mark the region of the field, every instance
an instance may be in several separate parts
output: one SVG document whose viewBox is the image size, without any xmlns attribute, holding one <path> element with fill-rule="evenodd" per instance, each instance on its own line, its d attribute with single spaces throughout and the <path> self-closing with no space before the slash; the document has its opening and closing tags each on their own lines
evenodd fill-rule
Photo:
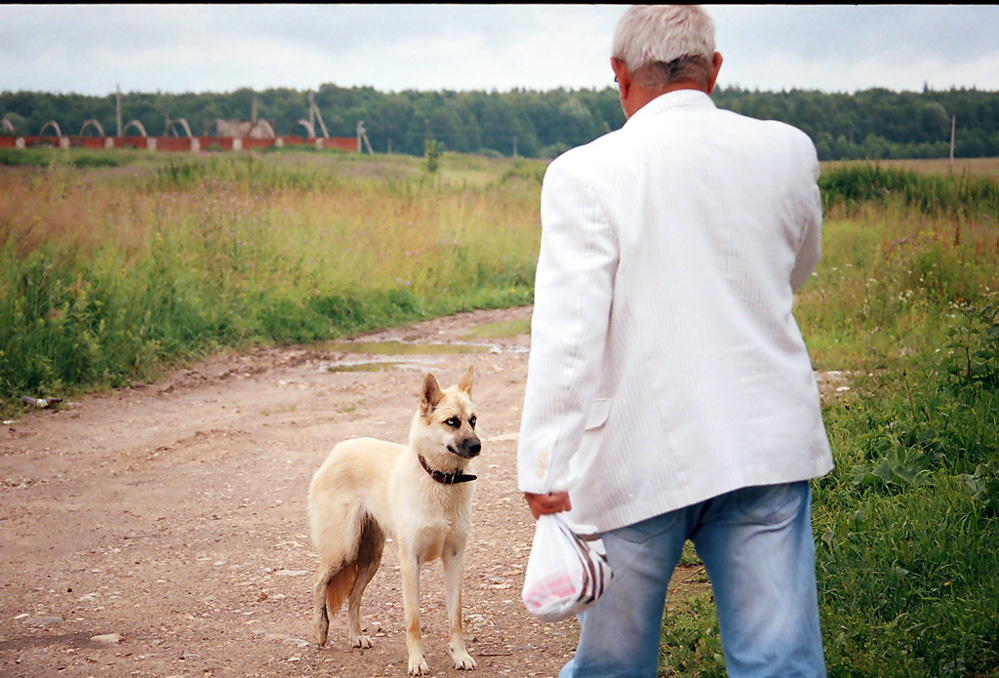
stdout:
<svg viewBox="0 0 999 678">
<path fill-rule="evenodd" d="M 77 388 L 120 386 L 169 364 L 226 348 L 242 348 L 259 343 L 311 341 L 472 308 L 528 304 L 538 237 L 535 210 L 540 165 L 527 161 L 507 162 L 455 157 L 449 167 L 430 176 L 416 159 L 400 156 L 368 161 L 341 154 L 271 155 L 192 159 L 138 158 L 123 167 L 89 169 L 51 154 L 45 166 L 5 170 L 0 176 L 0 397 L 9 404 L 25 393 L 65 393 Z M 91 153 L 78 157 L 95 164 L 111 155 Z"/>
<path fill-rule="evenodd" d="M 538 244 L 537 203 L 544 163 L 445 154 L 434 172 L 417 158 L 314 153 L 191 157 L 24 152 L 6 157 L 0 171 L 0 396 L 5 419 L 24 415 L 22 396 L 76 398 L 88 392 L 145 383 L 206 356 L 276 345 L 311 344 L 463 311 L 529 306 Z M 836 374 L 843 384 L 824 397 L 824 413 L 837 464 L 833 474 L 814 483 L 814 512 L 822 618 L 830 676 L 999 676 L 999 516 L 999 161 L 934 161 L 884 164 L 839 163 L 825 167 L 821 181 L 826 205 L 822 263 L 799 297 L 796 313 L 818 371 Z M 664 676 L 722 676 L 724 670 L 710 590 L 694 587 L 669 602 L 660 672 Z M 684 566 L 697 569 L 696 555 L 689 553 Z"/>
<path fill-rule="evenodd" d="M 948 159 L 894 160 L 864 161 L 842 161 L 826 163 L 830 167 L 854 167 L 872 164 L 881 168 L 901 169 L 918 173 L 939 175 L 944 174 L 968 175 L 992 178 L 999 177 L 999 158 L 955 158 L 953 163 Z"/>
</svg>

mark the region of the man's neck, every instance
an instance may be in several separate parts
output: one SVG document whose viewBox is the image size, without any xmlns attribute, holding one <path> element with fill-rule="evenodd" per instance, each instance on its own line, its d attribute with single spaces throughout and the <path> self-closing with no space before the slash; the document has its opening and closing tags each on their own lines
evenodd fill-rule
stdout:
<svg viewBox="0 0 999 678">
<path fill-rule="evenodd" d="M 624 104 L 626 118 L 629 118 L 650 102 L 662 95 L 681 90 L 693 90 L 706 93 L 704 87 L 692 81 L 683 81 L 681 82 L 672 83 L 664 88 L 658 88 L 654 89 L 632 86 L 628 99 Z"/>
</svg>

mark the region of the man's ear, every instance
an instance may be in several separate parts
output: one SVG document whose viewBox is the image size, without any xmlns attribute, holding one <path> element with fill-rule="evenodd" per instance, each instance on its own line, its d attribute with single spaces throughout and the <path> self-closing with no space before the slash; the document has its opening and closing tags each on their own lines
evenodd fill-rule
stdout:
<svg viewBox="0 0 999 678">
<path fill-rule="evenodd" d="M 615 80 L 619 90 L 619 94 L 622 100 L 627 97 L 631 87 L 632 79 L 626 64 L 619 59 L 611 56 L 611 67 L 615 74 Z"/>
<path fill-rule="evenodd" d="M 434 410 L 444 396 L 437 381 L 433 375 L 428 373 L 424 379 L 423 390 L 420 407 L 421 411 L 424 415 L 428 414 Z"/>
<path fill-rule="evenodd" d="M 706 93 L 711 94 L 714 90 L 717 79 L 723 61 L 722 54 L 715 52 L 712 59 L 712 69 Z"/>
</svg>

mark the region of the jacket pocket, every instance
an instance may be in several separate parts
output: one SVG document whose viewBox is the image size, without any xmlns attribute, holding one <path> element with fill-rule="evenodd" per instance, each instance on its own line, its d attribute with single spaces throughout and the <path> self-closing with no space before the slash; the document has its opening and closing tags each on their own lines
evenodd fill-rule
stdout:
<svg viewBox="0 0 999 678">
<path fill-rule="evenodd" d="M 594 399 L 589 406 L 584 426 L 585 430 L 590 430 L 598 428 L 605 424 L 610 414 L 612 402 L 610 398 Z"/>
</svg>

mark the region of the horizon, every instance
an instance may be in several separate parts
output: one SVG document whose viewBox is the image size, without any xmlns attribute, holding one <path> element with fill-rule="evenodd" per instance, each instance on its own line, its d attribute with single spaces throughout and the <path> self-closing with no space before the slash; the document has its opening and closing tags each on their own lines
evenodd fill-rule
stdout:
<svg viewBox="0 0 999 678">
<path fill-rule="evenodd" d="M 177 91 L 147 90 L 120 90 L 122 97 L 129 94 L 140 95 L 177 96 L 229 95 L 248 90 L 256 94 L 271 91 L 288 91 L 307 94 L 311 91 L 317 93 L 324 87 L 333 87 L 345 90 L 372 90 L 383 95 L 441 93 L 446 92 L 460 94 L 468 93 L 503 94 L 518 92 L 544 93 L 562 91 L 574 92 L 579 91 L 601 92 L 607 89 L 613 89 L 612 85 L 602 87 L 572 87 L 560 86 L 544 89 L 525 87 L 514 87 L 502 90 L 496 89 L 426 89 L 382 90 L 369 85 L 341 85 L 331 82 L 323 82 L 316 88 L 308 88 L 280 85 L 257 88 L 245 86 L 224 90 L 181 90 Z M 763 94 L 777 94 L 797 92 L 812 92 L 833 96 L 839 95 L 851 96 L 870 91 L 885 91 L 896 94 L 911 94 L 961 92 L 974 92 L 986 94 L 999 94 L 999 89 L 986 89 L 975 86 L 952 86 L 945 88 L 934 87 L 926 83 L 918 89 L 897 89 L 881 86 L 872 86 L 851 91 L 830 91 L 805 87 L 789 87 L 778 90 L 745 87 L 736 82 L 726 85 L 718 84 L 716 90 L 724 91 L 733 90 Z M 75 96 L 95 98 L 114 97 L 119 90 L 111 90 L 105 94 L 100 94 L 71 91 L 32 90 L 25 89 L 12 90 L 0 90 L 0 95 L 37 94 L 56 96 Z"/>
</svg>

